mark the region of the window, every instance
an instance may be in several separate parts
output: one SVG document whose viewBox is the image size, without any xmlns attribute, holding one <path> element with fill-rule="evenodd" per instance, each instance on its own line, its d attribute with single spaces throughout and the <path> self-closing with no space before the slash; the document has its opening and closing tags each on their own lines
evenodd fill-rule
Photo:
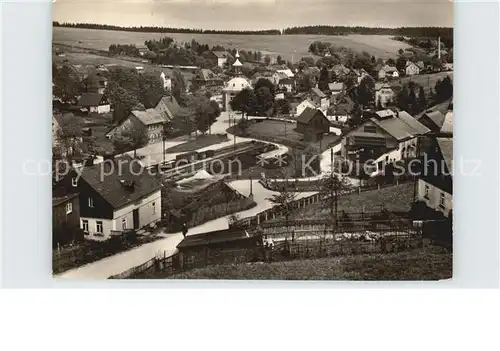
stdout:
<svg viewBox="0 0 500 351">
<path fill-rule="evenodd" d="M 364 128 L 364 132 L 369 133 L 375 133 L 377 132 L 377 128 L 374 126 L 365 126 Z"/>
<path fill-rule="evenodd" d="M 425 191 L 424 198 L 429 199 L 429 193 L 430 189 L 429 185 L 425 184 Z"/>
<path fill-rule="evenodd" d="M 155 214 L 156 212 L 156 203 L 154 202 L 152 202 L 152 213 Z"/>
<path fill-rule="evenodd" d="M 73 187 L 77 187 L 78 183 L 77 182 L 77 178 L 73 177 L 72 180 L 72 185 Z"/>
<path fill-rule="evenodd" d="M 122 218 L 122 228 L 123 230 L 127 229 L 127 220 L 126 218 Z"/>
<path fill-rule="evenodd" d="M 84 232 L 88 233 L 89 231 L 88 220 L 82 220 L 82 228 Z"/>
<path fill-rule="evenodd" d="M 67 203 L 66 206 L 66 214 L 70 214 L 72 211 L 72 203 Z"/>
<path fill-rule="evenodd" d="M 94 203 L 93 198 L 89 197 L 88 200 L 88 206 L 89 208 L 93 208 L 94 207 Z"/>
<path fill-rule="evenodd" d="M 103 232 L 103 222 L 101 221 L 96 221 L 96 233 L 98 233 L 102 234 Z"/>
<path fill-rule="evenodd" d="M 445 208 L 445 194 L 442 192 L 441 191 L 440 198 L 440 202 L 439 206 L 442 208 Z"/>
</svg>

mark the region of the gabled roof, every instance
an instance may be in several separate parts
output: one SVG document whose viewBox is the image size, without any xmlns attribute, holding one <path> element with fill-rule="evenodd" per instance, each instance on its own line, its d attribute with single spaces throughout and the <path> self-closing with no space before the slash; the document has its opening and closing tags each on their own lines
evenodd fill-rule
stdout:
<svg viewBox="0 0 500 351">
<path fill-rule="evenodd" d="M 305 124 L 309 124 L 312 119 L 319 113 L 320 114 L 326 119 L 326 118 L 322 111 L 320 111 L 320 110 L 308 107 L 306 107 L 299 117 L 298 115 L 297 121 Z"/>
<path fill-rule="evenodd" d="M 83 93 L 80 98 L 78 104 L 79 102 L 79 105 L 84 107 L 97 106 L 99 105 L 104 96 L 104 94 L 96 93 Z"/>
<path fill-rule="evenodd" d="M 197 77 L 198 78 L 206 81 L 210 80 L 219 79 L 216 74 L 209 69 L 202 69 L 198 72 Z"/>
<path fill-rule="evenodd" d="M 172 96 L 165 96 L 160 100 L 155 108 L 156 111 L 161 114 L 165 114 L 166 115 L 166 119 L 169 120 L 173 119 L 182 109 L 183 108 L 179 105 L 174 96 L 170 95 Z"/>
<path fill-rule="evenodd" d="M 131 112 L 144 126 L 152 125 L 166 122 L 165 118 L 156 110 L 151 108 L 144 111 L 135 110 Z"/>
<path fill-rule="evenodd" d="M 443 123 L 441 127 L 440 132 L 443 133 L 452 134 L 453 132 L 453 111 L 448 111 L 445 116 L 444 119 Z"/>
<path fill-rule="evenodd" d="M 386 72 L 386 73 L 390 73 L 398 70 L 397 69 L 397 68 L 393 66 L 386 65 L 384 66 L 380 69 Z"/>
<path fill-rule="evenodd" d="M 424 69 L 425 67 L 425 66 L 423 61 L 420 61 L 416 62 L 416 64 L 420 69 Z"/>
<path fill-rule="evenodd" d="M 234 57 L 229 52 L 225 51 L 211 51 L 213 54 L 219 58 L 228 58 Z"/>
<path fill-rule="evenodd" d="M 377 91 L 383 88 L 386 89 L 391 89 L 392 91 L 392 87 L 387 83 L 383 83 L 377 82 L 379 83 L 375 83 L 375 91 Z"/>
<path fill-rule="evenodd" d="M 279 80 L 279 84 L 293 84 L 294 81 L 290 78 L 282 78 Z"/>
<path fill-rule="evenodd" d="M 421 118 L 425 116 L 428 118 L 435 124 L 437 128 L 441 128 L 445 119 L 445 115 L 438 110 L 433 110 L 435 111 L 431 111 L 424 114 Z"/>
<path fill-rule="evenodd" d="M 326 96 L 319 88 L 315 87 L 311 89 L 311 92 L 315 94 L 316 95 L 321 98 L 325 98 Z"/>
<path fill-rule="evenodd" d="M 437 137 L 436 140 L 439 147 L 444 160 L 449 171 L 453 170 L 452 166 L 453 162 L 453 139 L 448 137 Z"/>
<path fill-rule="evenodd" d="M 92 166 L 84 166 L 81 170 L 81 178 L 86 182 L 110 204 L 114 208 L 120 208 L 132 203 L 157 191 L 162 187 L 161 181 L 146 171 L 142 165 L 138 162 L 133 162 L 133 158 L 127 155 L 123 155 L 114 159 L 114 172 L 109 160 Z M 131 186 L 124 186 L 128 184 L 134 184 Z M 108 170 L 104 167 L 110 167 Z"/>
<path fill-rule="evenodd" d="M 294 73 L 289 69 L 279 69 L 281 70 L 277 70 L 276 72 L 285 74 L 288 78 L 292 78 L 294 77 Z"/>
<path fill-rule="evenodd" d="M 401 141 L 412 138 L 418 135 L 422 135 L 428 133 L 430 130 L 419 122 L 406 112 L 403 111 L 399 113 L 399 117 L 394 118 L 390 118 L 379 120 L 375 118 L 371 118 L 370 120 L 397 140 Z"/>
</svg>

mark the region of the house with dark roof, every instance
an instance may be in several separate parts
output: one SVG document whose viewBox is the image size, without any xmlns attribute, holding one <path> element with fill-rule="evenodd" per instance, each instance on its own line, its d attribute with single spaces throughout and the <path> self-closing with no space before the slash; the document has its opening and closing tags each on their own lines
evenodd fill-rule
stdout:
<svg viewBox="0 0 500 351">
<path fill-rule="evenodd" d="M 54 190 L 55 194 L 65 195 L 79 193 L 80 226 L 85 232 L 89 239 L 103 240 L 113 235 L 118 235 L 128 230 L 135 230 L 148 226 L 153 226 L 161 220 L 161 181 L 147 171 L 138 161 L 127 155 L 123 155 L 119 157 L 107 159 L 101 163 L 93 165 L 85 165 L 78 169 L 73 169 L 59 182 Z"/>
<path fill-rule="evenodd" d="M 312 141 L 314 142 L 322 140 L 325 133 L 329 133 L 331 124 L 324 114 L 321 110 L 307 107 L 304 110 L 297 119 L 297 124 L 296 131 L 303 134 L 306 141 Z"/>
<path fill-rule="evenodd" d="M 136 47 L 138 50 L 140 56 L 145 56 L 149 51 L 148 47 L 145 45 L 136 45 Z"/>
<path fill-rule="evenodd" d="M 418 117 L 418 121 L 428 127 L 434 134 L 439 135 L 453 135 L 453 112 L 449 107 L 446 111 L 445 109 L 433 108 L 426 111 Z"/>
<path fill-rule="evenodd" d="M 292 93 L 294 86 L 295 81 L 291 78 L 286 77 L 281 79 L 280 79 L 278 83 L 278 86 L 281 91 L 285 91 L 289 93 Z"/>
<path fill-rule="evenodd" d="M 145 128 L 149 139 L 149 143 L 153 143 L 162 140 L 163 134 L 163 127 L 167 119 L 166 114 L 162 114 L 155 109 L 147 109 L 144 111 L 138 110 L 134 110 L 130 112 L 129 116 L 114 127 L 105 135 L 110 139 L 128 129 L 134 129 Z"/>
<path fill-rule="evenodd" d="M 453 200 L 453 137 L 432 137 L 430 146 L 425 153 L 427 161 L 423 163 L 425 168 L 421 173 L 418 182 L 418 200 L 424 202 L 426 206 L 438 212 L 441 212 L 444 216 L 449 218 L 452 216 Z"/>
<path fill-rule="evenodd" d="M 83 93 L 78 101 L 78 105 L 82 107 L 87 109 L 91 113 L 96 113 L 100 114 L 109 113 L 111 109 L 109 101 L 105 95 L 101 93 Z"/>
<path fill-rule="evenodd" d="M 234 58 L 232 54 L 226 51 L 211 51 L 211 52 L 207 54 L 206 59 L 211 62 L 212 65 L 215 66 L 223 67 L 227 64 L 228 60 L 232 60 Z"/>
<path fill-rule="evenodd" d="M 428 134 L 430 130 L 405 111 L 400 111 L 396 113 L 389 110 L 384 110 L 377 113 L 358 127 L 348 133 L 341 141 L 341 154 L 346 160 L 357 158 L 358 154 L 361 162 L 368 160 L 375 160 L 379 170 L 384 169 L 386 164 L 398 161 L 404 159 L 416 157 L 417 153 L 418 139 L 420 136 Z"/>
<path fill-rule="evenodd" d="M 209 69 L 202 69 L 198 70 L 194 78 L 194 79 L 196 83 L 200 87 L 222 86 L 224 85 L 224 81 L 220 78 L 213 72 Z"/>
<path fill-rule="evenodd" d="M 79 200 L 78 193 L 72 193 L 62 196 L 54 196 L 52 199 L 52 219 L 53 241 L 53 246 L 57 245 L 64 246 L 74 240 L 73 234 L 80 226 L 80 221 Z"/>
</svg>

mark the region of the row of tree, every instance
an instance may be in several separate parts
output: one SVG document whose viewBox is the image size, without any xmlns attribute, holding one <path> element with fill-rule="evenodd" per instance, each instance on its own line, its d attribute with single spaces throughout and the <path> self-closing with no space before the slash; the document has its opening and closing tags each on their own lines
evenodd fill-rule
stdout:
<svg viewBox="0 0 500 351">
<path fill-rule="evenodd" d="M 135 56 L 139 56 L 139 51 L 135 45 L 130 45 L 124 44 L 126 45 L 115 44 L 111 44 L 108 50 L 111 56 L 112 55 L 125 55 L 133 57 Z"/>
</svg>

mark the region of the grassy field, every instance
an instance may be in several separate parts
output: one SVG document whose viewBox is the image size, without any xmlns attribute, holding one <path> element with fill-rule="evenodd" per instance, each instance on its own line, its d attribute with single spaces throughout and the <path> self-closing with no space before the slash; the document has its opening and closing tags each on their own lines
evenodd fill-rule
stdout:
<svg viewBox="0 0 500 351">
<path fill-rule="evenodd" d="M 443 72 L 429 74 L 425 74 L 413 76 L 404 77 L 398 80 L 391 81 L 391 86 L 401 86 L 407 84 L 411 81 L 423 87 L 426 94 L 434 91 L 435 84 L 439 80 L 441 80 L 447 76 L 450 76 L 453 80 L 453 71 Z"/>
<path fill-rule="evenodd" d="M 414 183 L 407 183 L 385 188 L 378 190 L 367 191 L 346 195 L 339 197 L 338 206 L 338 211 L 355 212 L 360 212 L 364 210 L 366 212 L 377 212 L 381 210 L 381 206 L 390 211 L 409 211 L 413 198 Z M 320 218 L 329 216 L 329 208 L 322 208 L 322 204 L 315 204 L 301 209 L 294 214 L 294 218 Z"/>
<path fill-rule="evenodd" d="M 414 251 L 392 254 L 383 254 L 351 256 L 332 258 L 286 261 L 266 264 L 262 263 L 252 263 L 246 264 L 210 266 L 205 268 L 192 270 L 172 276 L 171 279 L 207 279 L 274 280 L 407 280 L 435 280 L 450 279 L 452 275 L 452 253 L 441 253 L 440 249 L 430 247 Z"/>
<path fill-rule="evenodd" d="M 264 54 L 281 55 L 284 59 L 297 61 L 304 56 L 309 56 L 308 49 L 310 43 L 314 41 L 330 42 L 335 45 L 342 46 L 361 52 L 366 51 L 373 55 L 384 59 L 397 56 L 398 49 L 411 47 L 407 44 L 392 40 L 389 36 L 367 35 L 334 36 L 312 35 L 296 35 L 274 36 L 246 35 L 202 34 L 147 33 L 116 31 L 55 27 L 53 31 L 53 42 L 84 47 L 99 50 L 107 50 L 111 44 L 144 44 L 144 40 L 157 39 L 165 36 L 169 36 L 180 42 L 186 42 L 194 39 L 199 42 L 210 46 L 219 45 L 229 48 L 236 48 L 244 50 L 260 51 Z"/>
</svg>

